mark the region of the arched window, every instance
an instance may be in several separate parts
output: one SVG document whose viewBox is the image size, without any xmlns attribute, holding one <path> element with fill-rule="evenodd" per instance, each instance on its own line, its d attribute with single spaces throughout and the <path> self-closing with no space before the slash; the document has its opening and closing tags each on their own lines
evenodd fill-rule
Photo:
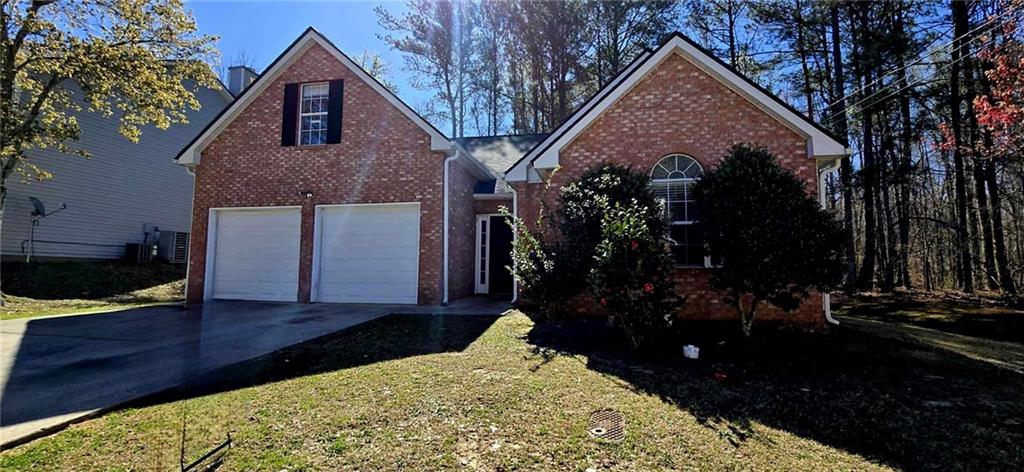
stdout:
<svg viewBox="0 0 1024 472">
<path fill-rule="evenodd" d="M 693 187 L 703 175 L 703 170 L 699 163 L 691 157 L 681 154 L 672 154 L 661 159 L 651 170 L 651 187 L 654 194 L 663 204 L 670 224 L 670 235 L 673 258 L 677 264 L 692 266 L 707 266 L 707 261 L 705 255 L 704 240 L 699 218 L 700 208 L 693 195 Z"/>
</svg>

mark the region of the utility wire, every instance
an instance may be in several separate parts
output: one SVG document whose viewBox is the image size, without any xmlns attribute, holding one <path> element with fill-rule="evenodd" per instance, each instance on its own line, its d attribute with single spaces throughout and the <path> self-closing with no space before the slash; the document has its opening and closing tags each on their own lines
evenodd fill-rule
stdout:
<svg viewBox="0 0 1024 472">
<path fill-rule="evenodd" d="M 987 28 L 991 29 L 999 25 L 989 25 L 993 22 L 1004 16 L 1011 14 L 1024 7 L 1024 3 L 994 15 L 985 22 L 964 34 L 958 37 L 954 38 L 949 42 L 940 47 L 922 53 L 922 57 L 908 64 L 896 68 L 882 74 L 871 82 L 860 87 L 846 94 L 847 97 L 855 95 L 866 88 L 878 83 L 887 77 L 920 64 L 933 54 L 946 49 L 953 45 L 957 41 L 974 33 L 982 29 Z M 840 99 L 826 105 L 826 109 L 840 102 Z M 929 47 L 939 39 L 937 38 L 924 47 Z M 884 85 L 880 91 L 874 93 L 881 93 L 888 85 Z M 978 35 L 968 41 L 968 43 L 981 36 Z"/>
<path fill-rule="evenodd" d="M 859 100 L 828 116 L 824 121 L 829 122 L 840 115 L 848 112 L 855 107 L 865 102 L 873 99 L 880 94 L 885 93 L 887 88 L 896 83 L 891 83 L 885 85 L 879 90 Z M 899 93 L 905 90 L 916 86 L 931 80 L 930 78 L 916 80 L 892 92 L 880 99 L 874 101 L 867 105 L 861 107 L 862 109 L 873 107 Z M 954 64 L 971 58 L 969 54 L 965 54 L 956 60 L 948 62 L 935 71 L 937 73 L 942 72 L 950 67 Z M 968 41 L 965 45 L 975 40 L 980 39 L 981 35 L 978 35 Z M 1003 24 L 989 26 L 988 32 L 990 31 L 1002 25 Z"/>
</svg>

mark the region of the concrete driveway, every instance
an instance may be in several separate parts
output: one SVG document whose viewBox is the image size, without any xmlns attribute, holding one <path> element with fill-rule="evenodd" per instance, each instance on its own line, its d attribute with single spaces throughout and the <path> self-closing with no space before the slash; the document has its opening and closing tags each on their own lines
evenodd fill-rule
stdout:
<svg viewBox="0 0 1024 472">
<path fill-rule="evenodd" d="M 472 303 L 442 308 L 375 305 L 298 304 L 218 301 L 207 303 L 198 309 L 188 310 L 178 307 L 151 307 L 101 314 L 0 321 L 0 444 L 8 445 L 64 426 L 68 423 L 139 397 L 184 384 L 201 373 L 269 353 L 287 346 L 341 330 L 392 313 L 500 313 L 503 305 L 485 304 L 476 307 Z"/>
</svg>

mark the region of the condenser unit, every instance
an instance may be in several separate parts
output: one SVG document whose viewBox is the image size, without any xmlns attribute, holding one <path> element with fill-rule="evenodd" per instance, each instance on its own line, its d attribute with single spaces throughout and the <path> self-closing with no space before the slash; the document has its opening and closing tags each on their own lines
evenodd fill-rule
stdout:
<svg viewBox="0 0 1024 472">
<path fill-rule="evenodd" d="M 160 233 L 158 249 L 158 257 L 169 262 L 176 263 L 187 263 L 189 243 L 189 232 L 161 231 Z"/>
</svg>

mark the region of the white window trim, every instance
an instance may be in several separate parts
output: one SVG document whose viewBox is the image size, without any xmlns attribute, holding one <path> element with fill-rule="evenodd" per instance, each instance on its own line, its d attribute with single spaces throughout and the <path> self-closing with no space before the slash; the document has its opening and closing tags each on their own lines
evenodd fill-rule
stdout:
<svg viewBox="0 0 1024 472">
<path fill-rule="evenodd" d="M 303 131 L 302 126 L 304 117 L 321 116 L 324 123 L 329 122 L 329 110 L 317 112 L 309 112 L 303 113 L 302 106 L 304 99 L 304 89 L 308 86 L 326 86 L 327 90 L 326 97 L 329 105 L 330 93 L 330 86 L 329 82 L 323 81 L 318 82 L 300 83 L 298 102 L 298 122 L 296 126 L 297 133 L 296 140 L 297 145 L 304 146 L 314 146 L 326 144 L 327 132 L 327 128 L 322 129 L 325 135 L 323 142 L 316 144 L 307 143 L 303 145 L 302 140 Z"/>
<path fill-rule="evenodd" d="M 684 157 L 692 161 L 691 165 L 696 165 L 700 169 L 703 176 L 703 166 L 693 157 L 684 153 L 672 153 L 666 155 L 659 159 L 651 169 L 652 174 L 655 168 L 660 167 L 665 170 L 671 175 L 679 169 L 671 170 L 661 165 L 662 161 L 669 157 Z M 676 183 L 697 183 L 701 178 L 686 177 L 680 178 L 655 178 L 651 177 L 650 184 L 663 183 L 667 184 Z M 713 267 L 710 255 L 705 255 L 703 265 L 695 264 L 683 264 L 673 263 L 674 267 L 681 268 L 709 268 Z M 696 224 L 697 220 L 671 220 L 667 222 L 671 226 L 683 226 Z M 665 200 L 666 211 L 668 211 L 667 205 L 670 203 Z M 689 169 L 689 166 L 681 172 L 684 172 Z"/>
</svg>

